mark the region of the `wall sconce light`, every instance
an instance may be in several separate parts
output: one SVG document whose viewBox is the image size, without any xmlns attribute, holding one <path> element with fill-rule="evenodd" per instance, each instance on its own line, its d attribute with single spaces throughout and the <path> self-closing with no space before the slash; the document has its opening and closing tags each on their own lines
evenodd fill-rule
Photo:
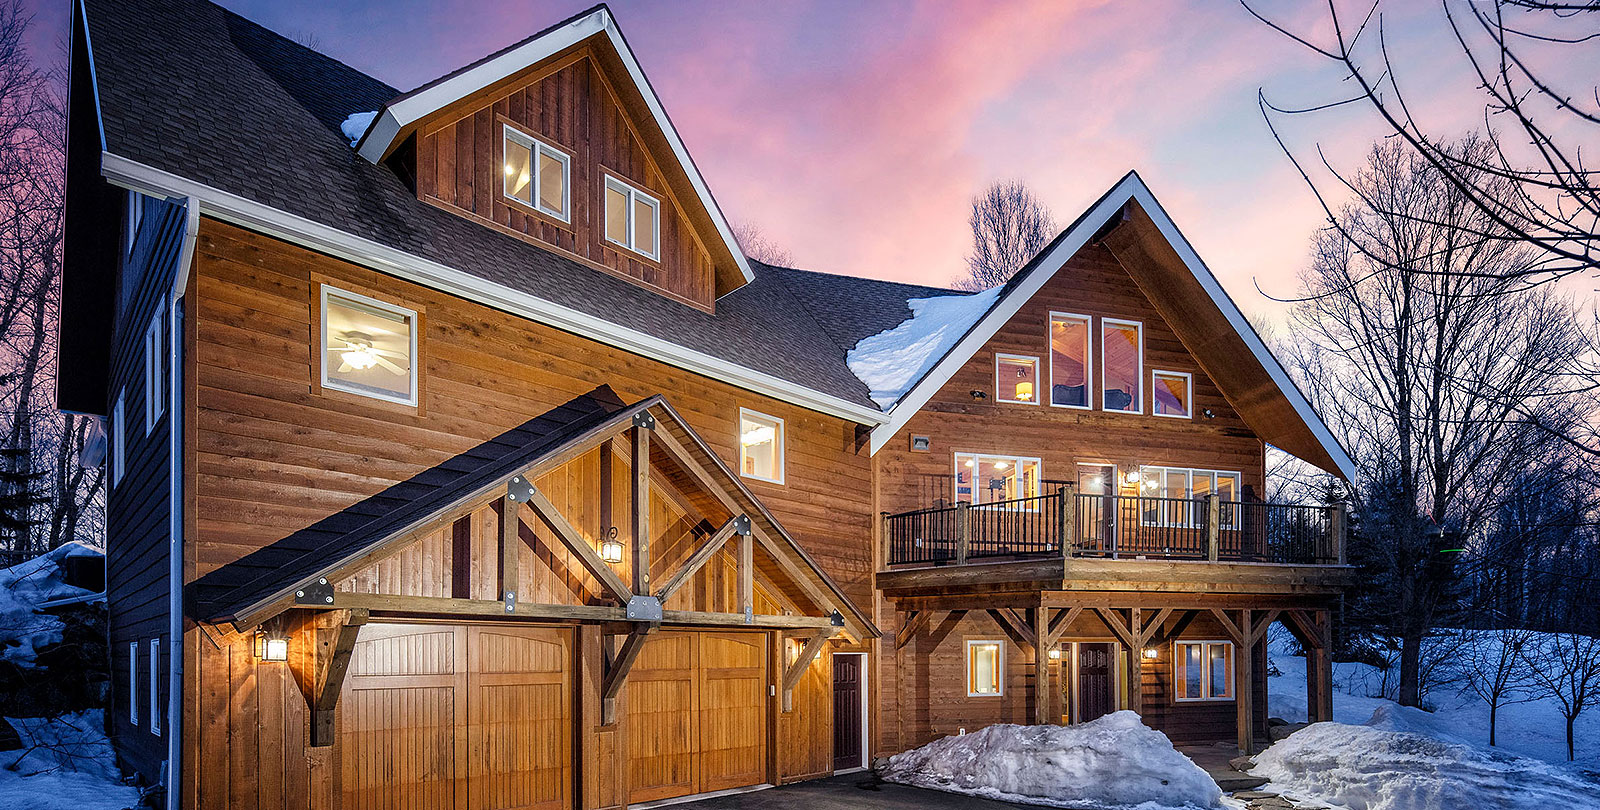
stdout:
<svg viewBox="0 0 1600 810">
<path fill-rule="evenodd" d="M 975 389 L 969 392 L 972 399 L 980 401 L 986 399 L 988 395 L 984 391 Z"/>
<path fill-rule="evenodd" d="M 1054 660 L 1058 660 L 1062 657 L 1061 649 L 1057 648 L 1049 650 L 1048 655 L 1049 659 Z"/>
<path fill-rule="evenodd" d="M 1157 649 L 1153 647 L 1147 647 L 1142 652 L 1143 658 L 1146 660 L 1153 660 L 1157 659 L 1159 654 Z"/>
<path fill-rule="evenodd" d="M 1208 419 L 1215 419 L 1215 414 L 1213 410 L 1209 408 L 1207 408 L 1202 411 L 1203 416 Z"/>
<path fill-rule="evenodd" d="M 1128 484 L 1138 484 L 1142 479 L 1142 475 L 1140 471 L 1136 469 L 1125 472 L 1124 481 Z"/>
<path fill-rule="evenodd" d="M 256 656 L 264 662 L 287 662 L 289 642 L 288 638 L 276 632 L 261 630 L 256 633 L 255 646 Z"/>
<path fill-rule="evenodd" d="M 622 545 L 618 539 L 618 528 L 613 526 L 604 531 L 604 539 L 600 545 L 599 554 L 602 560 L 607 563 L 614 564 L 622 562 Z"/>
</svg>

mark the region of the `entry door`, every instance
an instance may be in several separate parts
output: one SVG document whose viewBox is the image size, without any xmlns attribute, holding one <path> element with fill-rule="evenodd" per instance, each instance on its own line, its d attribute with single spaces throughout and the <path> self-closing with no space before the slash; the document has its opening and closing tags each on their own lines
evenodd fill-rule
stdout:
<svg viewBox="0 0 1600 810">
<path fill-rule="evenodd" d="M 861 663 L 863 656 L 856 654 L 836 654 L 832 656 L 833 666 L 833 730 L 834 770 L 843 770 L 860 767 L 862 763 L 862 698 Z"/>
<path fill-rule="evenodd" d="M 1115 711 L 1115 644 L 1083 642 L 1078 644 L 1077 667 L 1078 712 L 1077 722 L 1088 722 Z"/>
</svg>

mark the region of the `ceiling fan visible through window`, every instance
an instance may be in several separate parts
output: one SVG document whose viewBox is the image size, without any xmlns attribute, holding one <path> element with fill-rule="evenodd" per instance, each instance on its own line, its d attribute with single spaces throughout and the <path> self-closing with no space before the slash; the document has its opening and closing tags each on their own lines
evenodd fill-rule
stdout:
<svg viewBox="0 0 1600 810">
<path fill-rule="evenodd" d="M 381 367 L 396 375 L 405 375 L 407 370 L 390 359 L 408 360 L 406 353 L 374 347 L 372 336 L 358 331 L 348 331 L 341 334 L 338 339 L 345 343 L 345 348 L 335 349 L 340 355 L 340 365 L 337 372 L 343 373 L 369 369 L 375 366 Z"/>
</svg>

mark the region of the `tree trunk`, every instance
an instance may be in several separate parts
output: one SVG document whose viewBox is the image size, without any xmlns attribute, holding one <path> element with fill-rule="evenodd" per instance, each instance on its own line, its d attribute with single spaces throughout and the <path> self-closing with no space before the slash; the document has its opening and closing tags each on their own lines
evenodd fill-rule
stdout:
<svg viewBox="0 0 1600 810">
<path fill-rule="evenodd" d="M 1574 734 L 1575 714 L 1570 714 L 1566 716 L 1566 733 L 1567 753 L 1569 762 L 1574 760 Z"/>
<path fill-rule="evenodd" d="M 1398 701 L 1401 705 L 1420 708 L 1420 666 L 1422 634 L 1421 628 L 1407 627 L 1403 630 L 1400 663 L 1400 677 Z"/>
<path fill-rule="evenodd" d="M 1496 747 L 1497 713 L 1498 706 L 1497 702 L 1490 702 L 1489 746 Z"/>
</svg>

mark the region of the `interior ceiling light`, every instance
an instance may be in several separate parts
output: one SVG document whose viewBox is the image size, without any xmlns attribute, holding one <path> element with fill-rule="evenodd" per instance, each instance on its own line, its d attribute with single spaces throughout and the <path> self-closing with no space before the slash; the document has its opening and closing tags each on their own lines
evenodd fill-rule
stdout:
<svg viewBox="0 0 1600 810">
<path fill-rule="evenodd" d="M 773 427 L 769 426 L 756 426 L 744 432 L 741 436 L 741 442 L 747 446 L 762 444 L 772 442 L 775 437 L 775 431 Z"/>
<path fill-rule="evenodd" d="M 339 372 L 370 369 L 375 366 L 380 366 L 397 375 L 403 375 L 407 372 L 388 358 L 405 359 L 406 354 L 374 347 L 370 336 L 359 332 L 346 332 L 340 339 L 346 344 L 346 348 L 334 350 L 341 353 Z"/>
</svg>

